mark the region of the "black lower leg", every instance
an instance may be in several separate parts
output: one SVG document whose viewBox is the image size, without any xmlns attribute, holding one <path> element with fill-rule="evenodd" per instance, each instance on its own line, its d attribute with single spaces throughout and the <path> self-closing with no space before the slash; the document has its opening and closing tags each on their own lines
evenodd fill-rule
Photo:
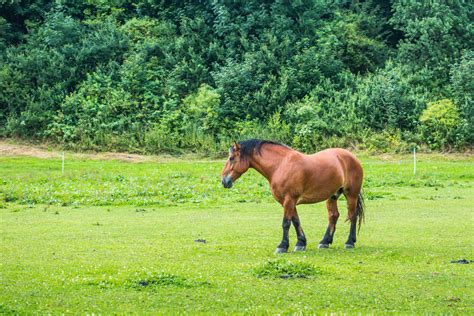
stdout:
<svg viewBox="0 0 474 316">
<path fill-rule="evenodd" d="M 306 246 L 306 240 L 303 229 L 302 229 L 299 218 L 298 216 L 295 216 L 292 218 L 292 222 L 296 232 L 297 236 L 297 240 L 298 240 L 296 244 L 297 247 L 304 246 Z"/>
<path fill-rule="evenodd" d="M 288 249 L 289 245 L 289 229 L 291 225 L 291 223 L 290 219 L 284 218 L 283 219 L 282 225 L 283 231 L 283 237 L 281 242 L 278 248 L 283 249 Z"/>
<path fill-rule="evenodd" d="M 326 232 L 323 238 L 320 242 L 320 244 L 322 244 L 327 245 L 332 244 L 335 231 L 336 228 L 334 224 L 329 224 L 327 228 Z"/>
<path fill-rule="evenodd" d="M 356 218 L 352 220 L 351 221 L 350 231 L 348 239 L 346 243 L 346 245 L 349 245 L 354 246 L 354 244 L 356 241 L 356 226 L 357 220 Z"/>
</svg>

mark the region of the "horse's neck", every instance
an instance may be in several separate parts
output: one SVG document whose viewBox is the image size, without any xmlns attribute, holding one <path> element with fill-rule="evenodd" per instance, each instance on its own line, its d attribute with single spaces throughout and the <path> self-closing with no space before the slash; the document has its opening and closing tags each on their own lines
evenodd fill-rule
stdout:
<svg viewBox="0 0 474 316">
<path fill-rule="evenodd" d="M 264 176 L 270 183 L 274 173 L 278 169 L 284 158 L 288 153 L 291 149 L 286 147 L 270 145 L 265 145 L 267 146 L 262 147 L 260 154 L 253 154 L 250 160 L 250 166 Z"/>
</svg>

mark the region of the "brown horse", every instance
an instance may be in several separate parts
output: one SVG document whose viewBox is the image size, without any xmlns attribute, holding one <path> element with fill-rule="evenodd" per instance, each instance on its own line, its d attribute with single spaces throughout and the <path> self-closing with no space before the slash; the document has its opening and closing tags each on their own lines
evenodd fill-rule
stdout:
<svg viewBox="0 0 474 316">
<path fill-rule="evenodd" d="M 231 188 L 233 183 L 250 168 L 254 168 L 269 181 L 271 190 L 274 197 L 284 208 L 283 224 L 283 237 L 275 253 L 287 252 L 289 247 L 289 240 L 288 233 L 292 222 L 298 238 L 294 251 L 304 251 L 306 247 L 306 239 L 296 209 L 296 205 L 316 203 L 326 200 L 329 222 L 325 235 L 319 244 L 319 248 L 328 248 L 333 239 L 339 214 L 337 207 L 337 199 L 342 193 L 347 198 L 348 220 L 351 224 L 349 236 L 344 248 L 353 248 L 356 241 L 356 230 L 357 218 L 359 222 L 359 228 L 364 216 L 364 204 L 361 192 L 363 177 L 363 171 L 360 163 L 354 155 L 346 150 L 337 148 L 327 149 L 311 155 L 307 155 L 292 149 L 285 145 L 275 142 L 253 139 L 233 144 L 229 151 L 229 156 L 222 172 L 222 183 L 225 188 Z"/>
</svg>

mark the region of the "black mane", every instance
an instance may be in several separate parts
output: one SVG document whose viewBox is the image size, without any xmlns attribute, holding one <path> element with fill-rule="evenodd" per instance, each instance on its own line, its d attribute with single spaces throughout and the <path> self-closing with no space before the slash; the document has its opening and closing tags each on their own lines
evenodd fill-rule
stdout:
<svg viewBox="0 0 474 316">
<path fill-rule="evenodd" d="M 246 159 L 251 155 L 254 153 L 259 154 L 261 153 L 261 147 L 266 144 L 279 145 L 277 146 L 289 147 L 286 145 L 278 142 L 266 140 L 256 139 L 250 139 L 243 141 L 237 143 L 240 145 L 240 155 L 241 159 Z"/>
</svg>

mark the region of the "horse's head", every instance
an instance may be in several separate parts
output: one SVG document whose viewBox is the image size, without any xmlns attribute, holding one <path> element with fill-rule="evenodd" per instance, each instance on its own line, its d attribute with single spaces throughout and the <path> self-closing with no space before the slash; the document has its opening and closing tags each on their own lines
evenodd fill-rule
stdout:
<svg viewBox="0 0 474 316">
<path fill-rule="evenodd" d="M 225 188 L 231 188 L 234 181 L 235 181 L 244 173 L 249 169 L 249 163 L 248 159 L 241 159 L 240 145 L 235 141 L 233 145 L 229 150 L 229 156 L 221 174 L 222 176 L 222 183 Z"/>
</svg>

